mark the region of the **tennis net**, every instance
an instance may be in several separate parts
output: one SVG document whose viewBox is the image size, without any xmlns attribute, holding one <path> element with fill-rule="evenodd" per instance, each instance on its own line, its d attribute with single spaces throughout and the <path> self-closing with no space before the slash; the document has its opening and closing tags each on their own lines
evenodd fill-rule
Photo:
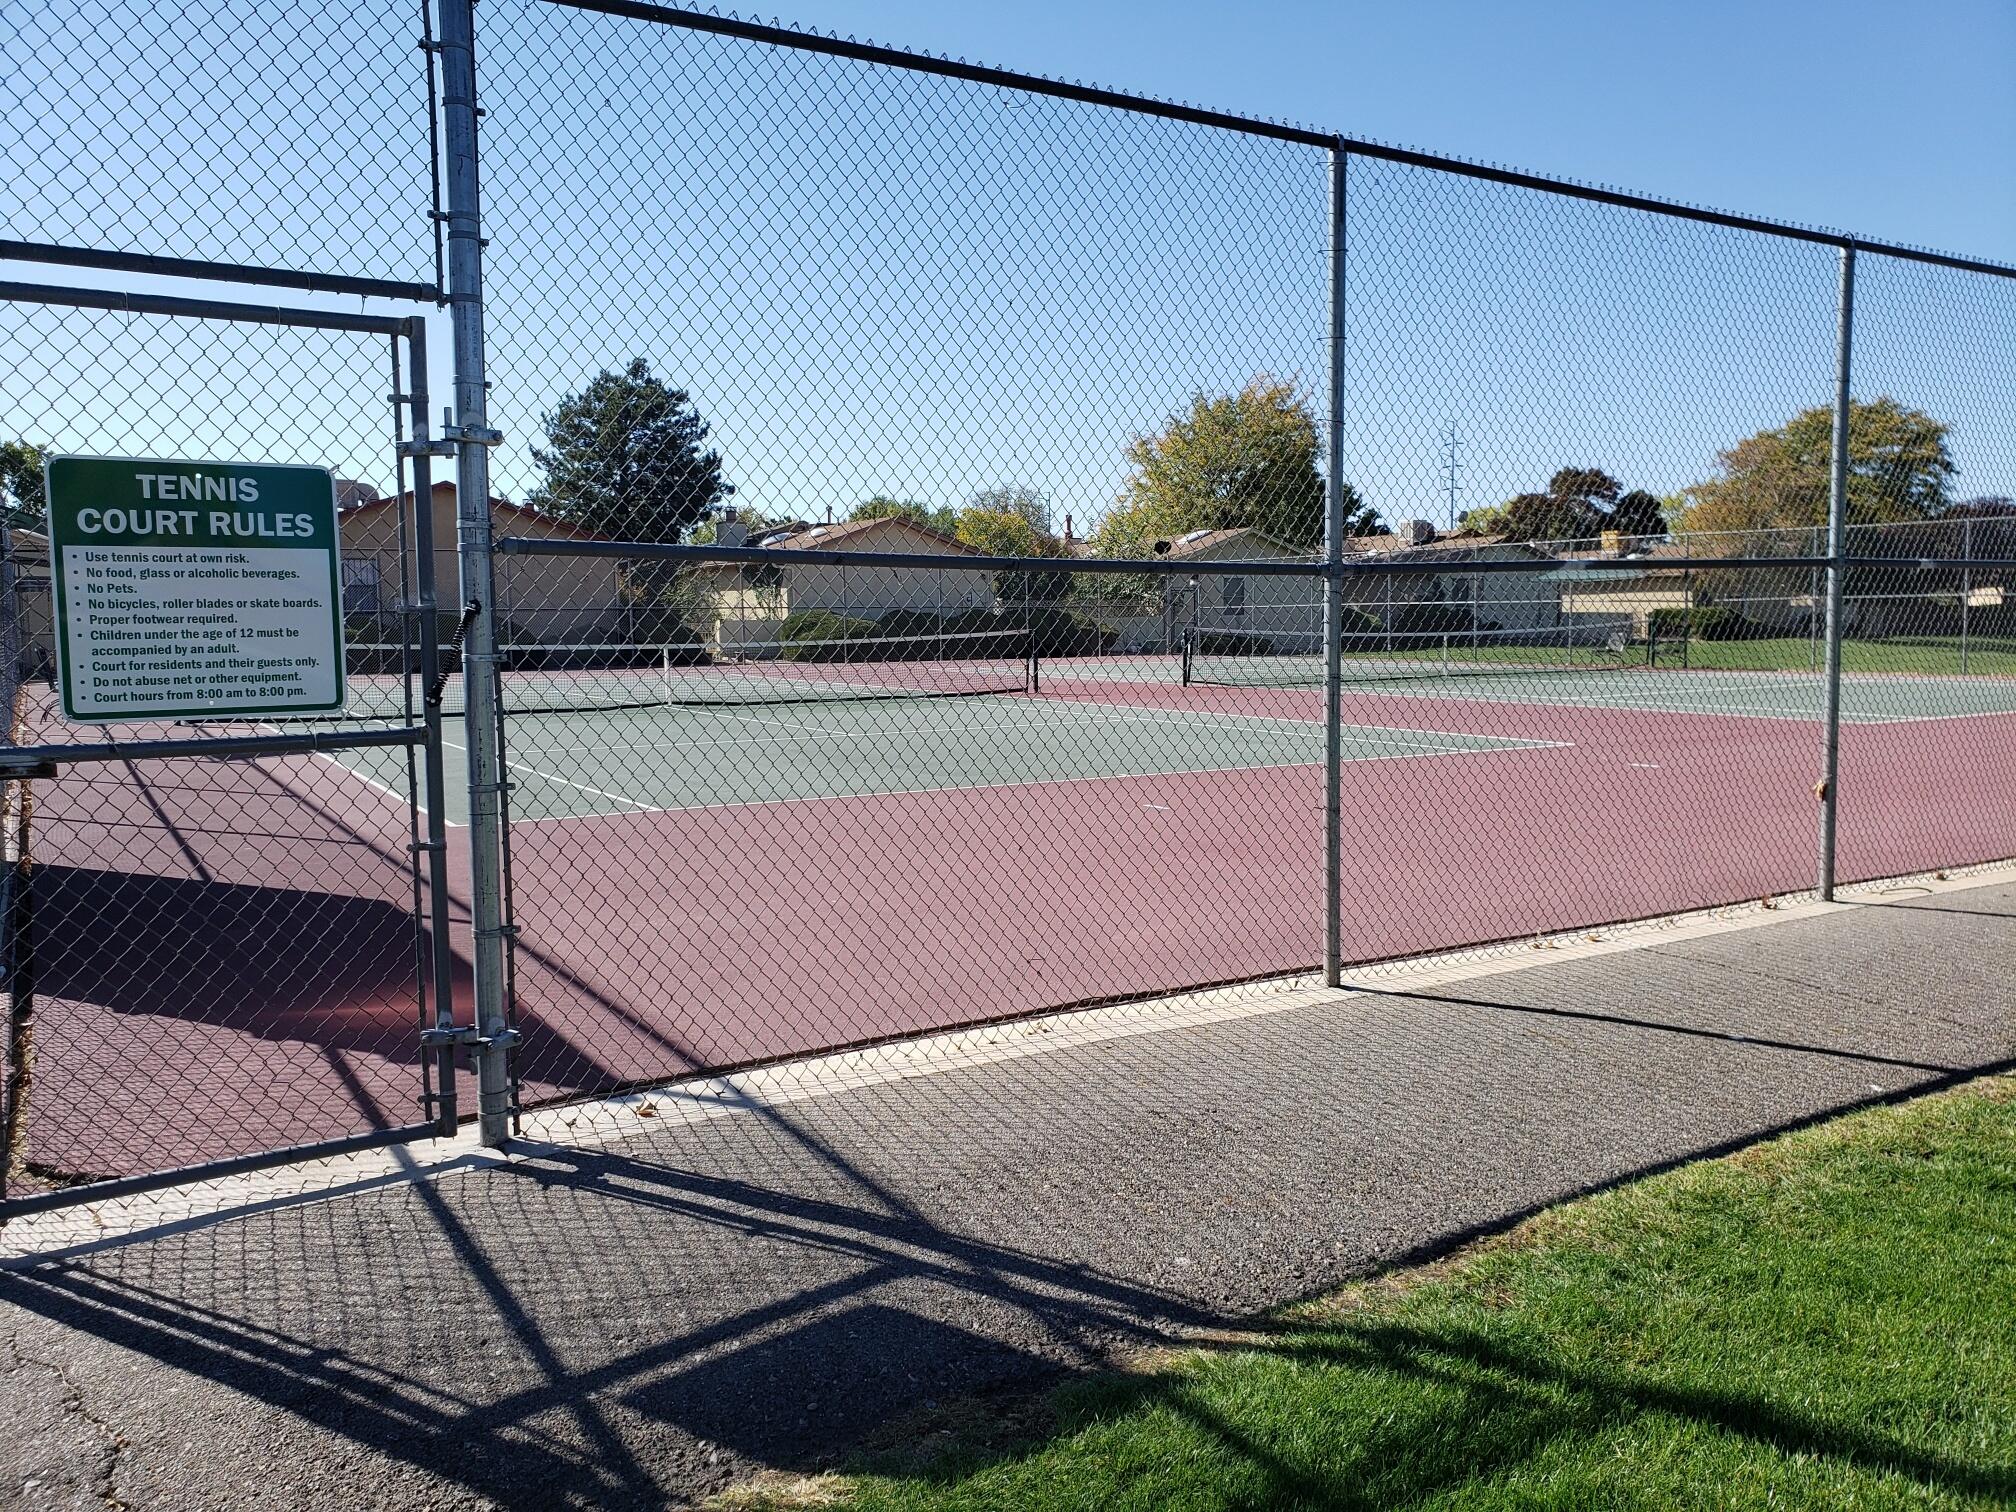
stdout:
<svg viewBox="0 0 2016 1512">
<path fill-rule="evenodd" d="M 837 701 L 958 697 L 1033 692 L 1038 671 L 1029 630 L 1018 627 L 939 634 L 746 642 L 714 648 L 694 642 L 521 645 L 500 652 L 498 682 L 503 709 L 510 714 L 591 712 L 685 706 L 698 707 Z M 368 644 L 350 645 L 348 719 L 400 718 L 420 709 L 424 696 L 417 650 L 409 646 Z M 461 657 L 443 648 L 444 711 L 462 712 Z"/>
<path fill-rule="evenodd" d="M 1593 673 L 1644 665 L 1644 647 L 1633 640 L 1628 622 L 1523 630 L 1478 630 L 1435 632 L 1350 631 L 1341 638 L 1341 677 L 1348 682 L 1408 682 L 1458 676 Z M 1246 633 L 1194 628 L 1187 633 L 1183 651 L 1182 682 L 1206 686 L 1319 687 L 1326 677 L 1325 641 L 1321 632 Z"/>
</svg>

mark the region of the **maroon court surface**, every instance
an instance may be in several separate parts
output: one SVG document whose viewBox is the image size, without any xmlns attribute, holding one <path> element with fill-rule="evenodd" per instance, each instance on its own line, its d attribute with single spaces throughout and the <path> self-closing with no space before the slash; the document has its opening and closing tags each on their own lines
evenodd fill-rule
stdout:
<svg viewBox="0 0 2016 1512">
<path fill-rule="evenodd" d="M 512 841 L 524 1095 L 533 1102 L 1056 1007 L 1305 970 L 1322 956 L 1322 769 L 1302 764 L 651 811 L 612 811 L 516 825 Z M 331 760 L 306 757 L 107 766 L 35 783 L 37 1007 L 28 1160 L 47 1176 L 142 1172 L 407 1123 L 419 1117 L 414 899 L 404 801 Z M 1373 686 L 1346 693 L 1350 725 L 1547 743 L 1347 764 L 1344 770 L 1344 950 L 1363 963 L 1734 902 L 1810 887 L 1815 867 L 1820 730 L 1813 720 L 1405 696 Z M 2016 713 L 1844 727 L 1840 875 L 1850 881 L 1995 860 L 2016 853 Z M 1319 721 L 1319 693 L 1072 679 L 1067 669 L 1046 674 L 1044 702 Z M 450 831 L 458 971 L 466 998 L 466 830 Z"/>
</svg>

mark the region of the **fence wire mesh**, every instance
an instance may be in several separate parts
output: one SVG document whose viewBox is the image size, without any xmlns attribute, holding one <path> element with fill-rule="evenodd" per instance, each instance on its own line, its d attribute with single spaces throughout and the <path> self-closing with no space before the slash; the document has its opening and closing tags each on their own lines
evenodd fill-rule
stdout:
<svg viewBox="0 0 2016 1512">
<path fill-rule="evenodd" d="M 35 511 L 40 492 L 20 498 L 6 544 L 12 688 L 7 748 L 49 762 L 36 776 L 6 783 L 10 878 L 6 1147 L 10 1195 L 152 1173 L 422 1123 L 429 1103 L 417 1038 L 431 970 L 422 875 L 416 868 L 418 776 L 411 747 L 302 753 L 178 754 L 176 746 L 274 733 L 272 726 L 194 718 L 98 726 L 66 721 L 58 699 L 50 547 Z M 391 395 L 410 378 L 402 350 L 386 335 L 12 302 L 0 306 L 0 414 L 43 453 L 178 458 L 256 457 L 335 468 L 353 632 L 369 622 L 409 640 L 418 588 Z M 83 634 L 144 638 L 134 652 L 173 660 L 201 649 L 146 627 L 156 622 L 101 594 Z M 39 471 L 8 478 L 10 493 L 39 489 Z M 106 741 L 132 754 L 73 762 Z"/>
<path fill-rule="evenodd" d="M 10 27 L 0 48 L 11 82 L 7 109 L 0 113 L 0 208 L 9 238 L 41 246 L 320 272 L 350 278 L 435 283 L 430 91 L 424 6 L 354 2 L 283 11 L 248 0 L 198 0 L 169 7 L 115 0 L 36 0 L 9 8 Z"/>
<path fill-rule="evenodd" d="M 447 660 L 444 821 L 460 889 L 508 888 L 508 921 L 456 937 L 457 968 L 510 937 L 508 979 L 473 988 L 511 1007 L 523 1097 L 535 1103 L 1092 1003 L 1210 987 L 1246 1004 L 1323 968 L 1332 925 L 1353 978 L 1423 954 L 1507 952 L 1553 936 L 1815 889 L 1819 832 L 1838 801 L 1840 880 L 1869 881 L 2016 856 L 2008 766 L 2016 684 L 2016 427 L 1999 377 L 2016 345 L 2011 277 L 1862 247 L 1848 403 L 1839 647 L 1826 634 L 1840 240 L 1664 209 L 1356 144 L 697 17 L 487 0 L 476 18 L 482 128 L 459 84 L 467 5 L 354 4 L 283 22 L 255 7 L 53 0 L 6 43 L 26 90 L 0 130 L 9 237 L 121 287 L 110 253 L 366 279 L 439 283 L 443 219 L 488 248 L 454 288 L 462 418 L 488 383 L 486 516 L 507 548 L 493 584 L 447 482 L 416 498 L 384 399 L 408 386 L 384 337 L 8 300 L 0 392 L 15 746 L 96 741 L 55 716 L 36 461 L 63 452 L 310 462 L 340 475 L 350 705 L 309 728 L 351 737 L 419 721 L 422 579 L 443 583 L 433 632 L 453 643 L 475 603 L 478 655 Z M 154 755 L 9 784 L 9 920 L 34 926 L 33 1096 L 10 1094 L 18 1174 L 113 1175 L 406 1122 L 427 1091 L 428 912 L 415 749 L 375 746 L 236 762 Z M 470 754 L 502 739 L 506 864 L 488 867 Z M 1825 794 L 1829 651 L 1840 653 L 1840 781 Z M 127 731 L 168 741 L 251 731 L 214 722 Z M 440 163 L 468 174 L 459 211 L 436 202 Z M 495 676 L 503 729 L 464 713 L 481 689 Z"/>
</svg>

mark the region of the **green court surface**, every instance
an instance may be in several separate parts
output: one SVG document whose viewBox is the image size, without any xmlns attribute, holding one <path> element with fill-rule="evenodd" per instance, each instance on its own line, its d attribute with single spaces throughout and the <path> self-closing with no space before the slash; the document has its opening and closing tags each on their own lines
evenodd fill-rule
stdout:
<svg viewBox="0 0 2016 1512">
<path fill-rule="evenodd" d="M 1522 669 L 1497 666 L 1416 672 L 1402 661 L 1378 664 L 1361 659 L 1345 662 L 1344 691 L 1350 697 L 1407 697 L 1670 713 L 1809 720 L 1822 717 L 1824 680 L 1811 672 L 1627 667 Z M 1850 724 L 1877 724 L 2016 713 L 2016 677 L 1851 673 L 1842 678 L 1843 720 Z M 1054 686 L 1070 680 L 1146 682 L 1180 680 L 1180 666 L 1173 657 L 1048 664 L 1044 674 Z M 1193 692 L 1202 695 L 1221 688 L 1280 688 L 1288 681 L 1279 662 L 1261 657 L 1210 657 Z M 1320 692 L 1321 668 L 1296 664 L 1292 687 L 1312 695 Z"/>
<path fill-rule="evenodd" d="M 1818 720 L 1824 708 L 1824 680 L 1807 673 L 1629 670 L 1452 676 L 1347 684 L 1346 693 L 1459 699 L 1547 706 L 1580 707 L 1753 718 Z M 2016 713 L 2016 678 L 1855 675 L 1842 678 L 1842 718 L 1848 724 L 1886 724 Z"/>
<path fill-rule="evenodd" d="M 1003 695 L 973 698 L 817 702 L 729 708 L 662 708 L 518 716 L 509 721 L 507 754 L 514 818 L 530 820 L 1186 773 L 1305 767 L 1323 760 L 1323 727 L 1311 720 Z M 1465 755 L 1548 746 L 1549 742 L 1422 730 L 1348 726 L 1342 752 L 1348 762 Z M 343 765 L 389 790 L 405 791 L 403 757 L 390 750 L 340 752 Z M 466 821 L 466 780 L 459 724 L 448 726 L 450 821 Z"/>
</svg>

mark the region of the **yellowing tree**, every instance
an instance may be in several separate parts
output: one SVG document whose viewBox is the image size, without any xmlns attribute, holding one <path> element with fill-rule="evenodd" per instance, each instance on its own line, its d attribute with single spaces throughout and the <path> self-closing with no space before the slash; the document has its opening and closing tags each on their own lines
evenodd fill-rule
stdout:
<svg viewBox="0 0 2016 1512">
<path fill-rule="evenodd" d="M 1676 528 L 1690 532 L 1740 531 L 1812 527 L 1826 524 L 1829 504 L 1833 418 L 1831 407 L 1817 406 L 1800 413 L 1782 427 L 1753 435 L 1721 455 L 1721 476 L 1685 489 Z M 1947 426 L 1886 396 L 1867 402 L 1850 402 L 1848 429 L 1847 509 L 1849 524 L 1885 524 L 1925 520 L 1946 507 L 1948 480 L 1955 470 L 1946 448 Z"/>
<path fill-rule="evenodd" d="M 1103 524 L 1097 540 L 1107 555 L 1146 555 L 1153 542 L 1201 529 L 1256 528 L 1293 546 L 1314 549 L 1323 539 L 1326 489 L 1317 465 L 1318 435 L 1314 415 L 1295 383 L 1261 374 L 1233 395 L 1195 396 L 1187 413 L 1172 417 L 1160 433 L 1136 438 L 1127 451 L 1133 470 L 1117 506 Z M 1347 530 L 1357 534 L 1369 526 L 1373 517 L 1353 491 L 1347 498 Z"/>
</svg>

